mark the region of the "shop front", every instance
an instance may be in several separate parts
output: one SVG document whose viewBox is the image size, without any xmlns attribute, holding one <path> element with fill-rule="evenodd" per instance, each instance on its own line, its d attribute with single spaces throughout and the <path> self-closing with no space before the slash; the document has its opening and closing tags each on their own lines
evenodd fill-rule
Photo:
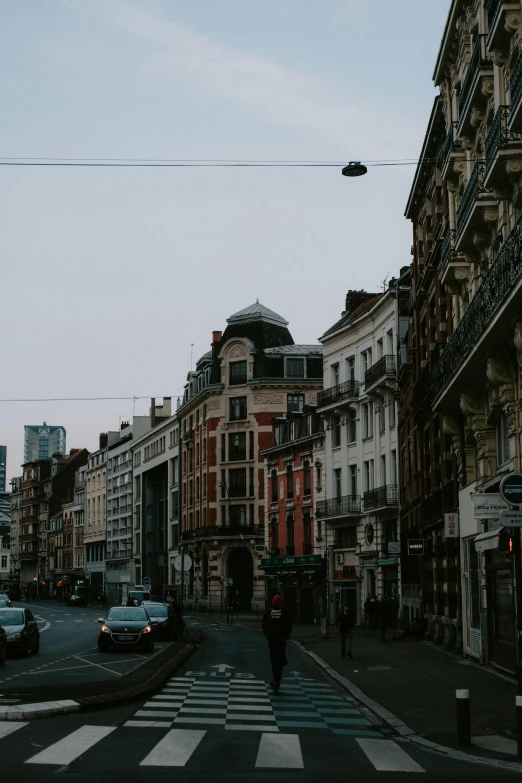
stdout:
<svg viewBox="0 0 522 783">
<path fill-rule="evenodd" d="M 338 615 L 342 610 L 345 605 L 349 606 L 352 614 L 358 624 L 362 624 L 361 599 L 361 581 L 358 575 L 358 570 L 356 566 L 343 566 L 343 568 L 335 571 L 335 578 L 329 582 L 329 595 L 330 599 L 329 616 L 330 623 L 334 623 Z"/>
<path fill-rule="evenodd" d="M 294 622 L 306 624 L 317 623 L 324 614 L 326 583 L 326 565 L 320 555 L 306 555 L 302 556 L 289 556 L 261 559 L 261 567 L 265 572 L 265 579 L 268 605 L 270 605 L 273 596 L 278 593 L 282 596 L 286 610 L 289 612 Z"/>
</svg>

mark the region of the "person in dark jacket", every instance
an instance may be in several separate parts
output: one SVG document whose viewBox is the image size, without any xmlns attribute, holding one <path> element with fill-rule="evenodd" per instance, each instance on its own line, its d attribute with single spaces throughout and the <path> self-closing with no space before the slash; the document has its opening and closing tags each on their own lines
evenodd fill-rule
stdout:
<svg viewBox="0 0 522 783">
<path fill-rule="evenodd" d="M 283 668 L 287 663 L 286 654 L 286 644 L 292 630 L 292 622 L 290 616 L 283 608 L 281 595 L 275 595 L 272 601 L 272 607 L 264 614 L 262 622 L 262 629 L 264 634 L 268 641 L 273 676 L 273 680 L 270 684 L 274 692 L 277 693 L 279 689 L 281 681 Z"/>
<path fill-rule="evenodd" d="M 352 631 L 355 621 L 353 616 L 350 611 L 349 607 L 345 605 L 342 611 L 337 618 L 336 623 L 337 628 L 336 632 L 340 633 L 341 649 L 341 656 L 352 659 L 351 649 L 352 635 Z"/>
<path fill-rule="evenodd" d="M 391 624 L 392 610 L 391 601 L 387 596 L 383 596 L 379 606 L 378 616 L 381 640 L 381 642 L 386 642 L 386 631 Z"/>
</svg>

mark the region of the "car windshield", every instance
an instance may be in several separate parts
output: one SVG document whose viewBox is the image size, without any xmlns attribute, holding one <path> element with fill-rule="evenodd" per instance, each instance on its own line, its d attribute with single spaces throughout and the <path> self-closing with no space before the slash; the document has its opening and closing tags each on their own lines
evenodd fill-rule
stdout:
<svg viewBox="0 0 522 783">
<path fill-rule="evenodd" d="M 147 606 L 147 610 L 150 616 L 159 617 L 167 617 L 167 607 L 151 605 Z"/>
<path fill-rule="evenodd" d="M 136 600 L 142 601 L 145 600 L 150 600 L 150 593 L 145 592 L 141 591 L 130 591 L 129 595 Z"/>
<path fill-rule="evenodd" d="M 0 611 L 0 625 L 5 626 L 15 626 L 24 624 L 24 619 L 22 611 Z"/>
<path fill-rule="evenodd" d="M 108 620 L 127 622 L 136 621 L 147 621 L 147 614 L 143 609 L 139 608 L 123 607 L 125 608 L 115 608 L 111 609 L 107 617 Z"/>
</svg>

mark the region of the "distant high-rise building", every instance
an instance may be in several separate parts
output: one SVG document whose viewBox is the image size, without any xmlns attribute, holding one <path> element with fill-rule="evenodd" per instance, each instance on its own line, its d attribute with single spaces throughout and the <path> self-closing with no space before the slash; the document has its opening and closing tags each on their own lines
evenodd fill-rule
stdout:
<svg viewBox="0 0 522 783">
<path fill-rule="evenodd" d="M 0 445 L 0 492 L 6 492 L 6 461 L 7 447 Z"/>
<path fill-rule="evenodd" d="M 65 455 L 66 451 L 66 431 L 64 427 L 60 426 L 51 426 L 44 422 L 43 425 L 24 425 L 24 463 L 33 462 L 43 459 L 50 458 L 54 453 L 59 452 Z"/>
</svg>

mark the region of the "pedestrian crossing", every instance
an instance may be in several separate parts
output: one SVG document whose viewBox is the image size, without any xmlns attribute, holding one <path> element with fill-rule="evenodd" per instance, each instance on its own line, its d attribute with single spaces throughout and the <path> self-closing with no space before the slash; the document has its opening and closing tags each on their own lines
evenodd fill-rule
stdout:
<svg viewBox="0 0 522 783">
<path fill-rule="evenodd" d="M 100 758 L 109 759 L 116 736 L 120 736 L 120 747 L 127 747 L 128 769 L 136 767 L 185 767 L 196 770 L 201 764 L 208 768 L 216 747 L 207 729 L 170 728 L 166 733 L 147 735 L 136 744 L 134 733 L 122 726 L 83 725 L 33 754 L 34 747 L 27 740 L 35 723 L 17 722 L 6 729 L 1 725 L 0 744 L 17 731 L 20 742 L 16 746 L 29 757 L 20 758 L 21 763 L 48 768 L 57 767 L 60 771 L 72 765 L 76 771 L 98 764 Z M 304 743 L 298 733 L 272 733 L 264 731 L 247 743 L 239 742 L 230 762 L 248 775 L 248 769 L 305 769 L 314 765 L 312 748 Z M 348 746 L 344 741 L 337 752 L 345 753 L 352 769 L 357 765 L 364 769 L 382 772 L 426 772 L 424 768 L 393 740 L 378 738 L 354 738 Z M 157 728 L 152 722 L 146 726 Z M 332 737 L 332 742 L 340 740 Z M 118 763 L 121 770 L 121 759 Z"/>
<path fill-rule="evenodd" d="M 144 728 L 150 723 L 164 728 L 195 725 L 220 727 L 230 731 L 242 731 L 247 730 L 272 733 L 290 729 L 315 729 L 341 735 L 374 738 L 380 734 L 357 707 L 354 700 L 343 698 L 330 684 L 311 681 L 291 680 L 284 682 L 278 694 L 274 694 L 269 686 L 262 680 L 218 677 L 205 678 L 201 677 L 182 676 L 171 678 L 161 691 L 144 704 L 125 725 L 129 727 Z"/>
</svg>

